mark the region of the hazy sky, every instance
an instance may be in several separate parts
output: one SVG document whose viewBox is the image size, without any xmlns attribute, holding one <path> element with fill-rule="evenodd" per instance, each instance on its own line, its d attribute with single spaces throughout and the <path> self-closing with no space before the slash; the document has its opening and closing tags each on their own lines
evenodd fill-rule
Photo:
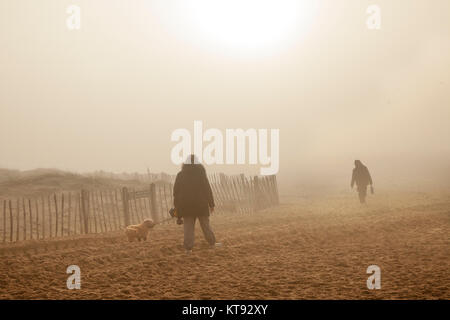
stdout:
<svg viewBox="0 0 450 320">
<path fill-rule="evenodd" d="M 434 159 L 446 162 L 450 157 L 450 0 L 340 1 L 300 1 L 296 4 L 280 1 L 249 1 L 231 1 L 223 7 L 202 6 L 202 1 L 197 1 L 28 0 L 1 0 L 0 8 L 0 167 L 23 169 L 50 167 L 80 171 L 104 170 L 109 171 L 162 171 L 175 172 L 179 168 L 170 162 L 171 132 L 178 128 L 193 129 L 193 120 L 202 120 L 205 128 L 280 128 L 280 174 L 288 174 L 345 164 L 350 168 L 353 159 L 360 158 L 374 166 L 384 167 L 396 160 L 395 165 L 408 160 L 421 166 Z M 81 30 L 71 30 L 66 27 L 66 9 L 71 3 L 81 7 Z M 366 9 L 372 3 L 381 7 L 381 30 L 368 30 Z M 243 167 L 214 168 L 239 173 Z M 259 165 L 248 170 L 252 173 L 259 171 Z"/>
</svg>

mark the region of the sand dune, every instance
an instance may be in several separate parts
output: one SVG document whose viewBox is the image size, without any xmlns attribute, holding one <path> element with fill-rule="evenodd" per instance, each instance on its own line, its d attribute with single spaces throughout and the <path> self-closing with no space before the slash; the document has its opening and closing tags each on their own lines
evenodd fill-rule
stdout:
<svg viewBox="0 0 450 320">
<path fill-rule="evenodd" d="M 449 255 L 450 213 L 450 197 L 447 193 L 437 196 L 421 193 L 394 194 L 380 194 L 370 198 L 367 207 L 360 207 L 354 194 L 344 194 L 339 196 L 285 199 L 282 206 L 253 214 L 225 214 L 212 216 L 212 225 L 224 247 L 212 250 L 207 247 L 198 228 L 194 254 L 185 255 L 181 246 L 182 228 L 174 224 L 158 225 L 150 235 L 150 241 L 142 243 L 128 243 L 122 233 L 87 236 L 77 238 L 4 245 L 0 247 L 0 298 L 5 299 L 403 299 L 450 299 Z M 81 290 L 67 290 L 66 285 L 66 267 L 76 263 L 81 269 Z M 373 263 L 381 267 L 381 290 L 368 290 L 366 268 Z"/>
</svg>

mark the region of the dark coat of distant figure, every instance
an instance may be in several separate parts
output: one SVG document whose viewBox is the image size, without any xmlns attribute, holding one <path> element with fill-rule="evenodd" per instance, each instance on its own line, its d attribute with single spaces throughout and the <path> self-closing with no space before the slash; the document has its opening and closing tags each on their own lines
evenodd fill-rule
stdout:
<svg viewBox="0 0 450 320">
<path fill-rule="evenodd" d="M 359 199 L 361 203 L 365 203 L 365 201 L 367 193 L 367 186 L 370 185 L 372 193 L 373 193 L 373 188 L 372 186 L 373 184 L 371 176 L 367 167 L 363 165 L 361 161 L 359 160 L 355 160 L 354 165 L 355 163 L 355 169 L 354 167 L 352 174 L 351 187 L 352 189 L 354 185 L 356 182 L 357 190 L 359 195 Z"/>
<path fill-rule="evenodd" d="M 181 217 L 189 217 L 209 216 L 210 212 L 210 208 L 214 208 L 215 204 L 211 187 L 206 174 L 206 171 L 202 164 L 188 164 L 184 163 L 181 170 L 177 175 L 175 180 L 173 193 L 174 195 L 174 205 Z"/>
<path fill-rule="evenodd" d="M 212 190 L 207 177 L 206 171 L 203 165 L 199 164 L 195 156 L 191 155 L 182 166 L 181 171 L 177 174 L 173 189 L 174 201 L 174 205 L 178 214 L 184 219 L 184 246 L 187 252 L 191 251 L 194 245 L 195 222 L 198 219 L 205 238 L 211 246 L 216 245 L 216 239 L 214 233 L 211 228 L 209 220 L 210 211 L 213 212 L 215 205 Z"/>
</svg>

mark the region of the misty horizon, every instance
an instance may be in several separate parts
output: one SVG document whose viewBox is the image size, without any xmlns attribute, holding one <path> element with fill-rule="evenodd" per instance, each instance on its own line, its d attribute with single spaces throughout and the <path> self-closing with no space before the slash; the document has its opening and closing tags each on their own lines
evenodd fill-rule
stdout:
<svg viewBox="0 0 450 320">
<path fill-rule="evenodd" d="M 0 88 L 0 167 L 23 170 L 38 168 L 55 168 L 77 172 L 107 171 L 116 172 L 177 172 L 180 168 L 169 160 L 174 143 L 170 139 L 171 133 L 178 128 L 192 129 L 193 120 L 202 120 L 205 128 L 280 129 L 280 176 L 310 174 L 343 175 L 351 169 L 353 160 L 360 159 L 381 173 L 386 170 L 408 175 L 407 171 L 429 174 L 430 168 L 446 175 L 450 158 L 450 145 L 444 140 L 450 136 L 450 74 L 450 4 L 446 1 L 416 1 L 380 2 L 384 12 L 382 30 L 370 31 L 365 26 L 365 3 L 351 0 L 344 8 L 331 1 L 321 1 L 305 25 L 298 24 L 292 27 L 289 40 L 272 46 L 240 51 L 200 38 L 185 19 L 178 22 L 173 18 L 182 7 L 177 1 L 171 8 L 158 1 L 139 2 L 123 11 L 122 4 L 82 2 L 82 28 L 75 32 L 66 29 L 66 3 L 54 1 L 28 4 L 37 9 L 24 11 L 19 1 L 7 5 L 8 10 L 1 10 L 3 25 L 0 36 L 2 40 Z M 215 172 L 257 174 L 259 165 L 214 166 L 207 169 Z"/>
</svg>

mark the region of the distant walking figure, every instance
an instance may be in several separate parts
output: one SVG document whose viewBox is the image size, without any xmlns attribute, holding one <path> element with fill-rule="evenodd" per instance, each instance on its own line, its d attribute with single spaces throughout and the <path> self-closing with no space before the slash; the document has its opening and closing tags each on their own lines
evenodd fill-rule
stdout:
<svg viewBox="0 0 450 320">
<path fill-rule="evenodd" d="M 206 174 L 206 171 L 203 165 L 199 163 L 197 159 L 194 155 L 190 155 L 182 167 L 181 171 L 177 174 L 173 189 L 174 201 L 174 205 L 178 213 L 184 220 L 184 246 L 187 253 L 190 253 L 194 245 L 194 235 L 196 219 L 198 219 L 205 238 L 211 246 L 216 246 L 216 239 L 210 225 L 209 218 L 210 212 L 213 212 L 215 205 L 212 190 Z"/>
<path fill-rule="evenodd" d="M 356 182 L 357 190 L 359 195 L 359 199 L 362 204 L 365 203 L 367 192 L 367 186 L 370 185 L 371 187 L 371 191 L 373 194 L 373 184 L 371 176 L 367 167 L 363 165 L 360 160 L 355 160 L 354 165 L 355 163 L 355 167 L 353 170 L 351 184 L 352 189 Z"/>
</svg>

